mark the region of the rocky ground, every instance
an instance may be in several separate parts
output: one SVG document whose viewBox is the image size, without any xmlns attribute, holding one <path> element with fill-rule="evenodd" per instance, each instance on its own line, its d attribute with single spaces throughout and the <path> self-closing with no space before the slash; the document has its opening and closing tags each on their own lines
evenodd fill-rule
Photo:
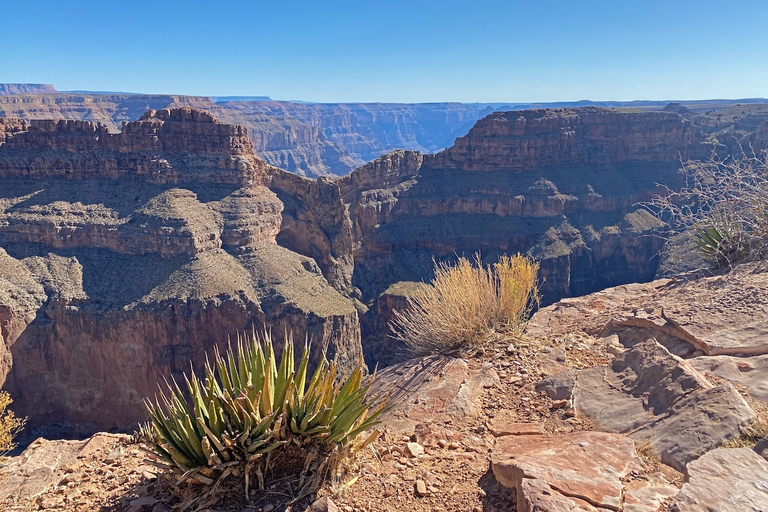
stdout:
<svg viewBox="0 0 768 512">
<path fill-rule="evenodd" d="M 263 495 L 253 495 L 247 504 L 221 509 L 244 511 L 296 510 L 362 512 L 389 510 L 504 511 L 678 512 L 768 510 L 768 462 L 760 455 L 768 451 L 758 439 L 766 434 L 765 354 L 768 265 L 743 265 L 726 275 L 661 281 L 619 287 L 581 298 L 564 300 L 535 314 L 524 337 L 504 340 L 467 359 L 423 358 L 392 366 L 379 373 L 380 386 L 395 390 L 396 405 L 384 420 L 382 437 L 360 456 L 358 479 L 321 490 L 319 500 L 287 507 L 280 502 L 282 488 Z M 173 506 L 140 444 L 132 444 L 128 436 L 99 434 L 86 441 L 36 441 L 21 456 L 10 459 L 0 472 L 0 509 L 11 511 L 42 510 L 136 512 L 164 512 Z"/>
</svg>

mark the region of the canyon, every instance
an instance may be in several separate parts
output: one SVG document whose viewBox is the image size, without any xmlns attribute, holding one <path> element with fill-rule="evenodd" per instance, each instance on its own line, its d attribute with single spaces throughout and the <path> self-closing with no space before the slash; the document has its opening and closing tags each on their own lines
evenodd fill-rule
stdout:
<svg viewBox="0 0 768 512">
<path fill-rule="evenodd" d="M 249 128 L 223 121 L 218 111 L 178 105 L 171 108 L 151 109 L 120 126 L 81 120 L 0 118 L 0 382 L 13 395 L 18 413 L 29 417 L 29 431 L 73 436 L 100 430 L 126 430 L 144 417 L 142 399 L 153 394 L 158 381 L 204 365 L 205 354 L 246 330 L 270 331 L 278 341 L 289 329 L 297 341 L 307 340 L 347 369 L 365 354 L 368 365 L 395 363 L 396 344 L 387 335 L 386 319 L 415 285 L 395 283 L 428 281 L 435 261 L 479 254 L 489 263 L 502 254 L 522 253 L 540 260 L 544 304 L 625 283 L 652 280 L 657 272 L 661 222 L 636 204 L 657 192 L 659 182 L 673 187 L 680 182 L 680 158 L 704 158 L 734 122 L 734 114 L 705 132 L 686 111 L 642 111 L 593 107 L 494 112 L 479 121 L 451 147 L 434 155 L 401 149 L 375 159 L 343 177 L 310 179 L 278 168 L 257 157 Z M 752 122 L 742 135 L 759 144 L 766 122 Z"/>
<path fill-rule="evenodd" d="M 434 152 L 451 145 L 456 136 L 462 135 L 481 117 L 494 110 L 496 105 L 449 103 L 409 104 L 314 104 L 264 100 L 243 101 L 239 98 L 218 98 L 215 103 L 211 98 L 195 96 L 106 93 L 69 93 L 56 91 L 52 86 L 38 87 L 33 84 L 0 84 L 0 117 L 31 119 L 61 119 L 95 121 L 104 125 L 112 133 L 119 131 L 123 123 L 137 119 L 149 109 L 192 107 L 212 112 L 220 121 L 247 127 L 256 155 L 270 164 L 304 176 L 337 176 L 347 174 L 364 163 L 392 150 L 403 149 Z"/>
</svg>

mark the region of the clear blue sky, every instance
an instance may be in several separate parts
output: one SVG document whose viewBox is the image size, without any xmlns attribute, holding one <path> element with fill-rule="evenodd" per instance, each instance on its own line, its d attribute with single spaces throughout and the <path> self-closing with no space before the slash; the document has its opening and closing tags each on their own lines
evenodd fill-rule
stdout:
<svg viewBox="0 0 768 512">
<path fill-rule="evenodd" d="M 453 101 L 504 102 L 768 97 L 768 0 L 618 0 L 438 1 L 404 0 L 376 1 L 177 1 L 173 0 L 83 1 L 3 1 L 0 7 L 3 47 L 0 53 L 0 82 L 52 83 L 60 90 L 106 90 L 207 95 L 267 95 L 277 99 L 299 99 L 317 101 Z"/>
</svg>

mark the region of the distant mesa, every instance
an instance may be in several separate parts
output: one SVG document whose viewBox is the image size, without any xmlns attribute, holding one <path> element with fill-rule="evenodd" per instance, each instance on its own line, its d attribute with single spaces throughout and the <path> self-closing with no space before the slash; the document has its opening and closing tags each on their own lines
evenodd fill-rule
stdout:
<svg viewBox="0 0 768 512">
<path fill-rule="evenodd" d="M 236 102 L 259 101 L 274 101 L 268 96 L 212 96 L 211 98 L 214 102 L 218 103 L 229 102 Z"/>
<path fill-rule="evenodd" d="M 0 96 L 24 94 L 54 94 L 59 92 L 50 84 L 38 84 L 16 83 L 0 83 Z"/>
</svg>

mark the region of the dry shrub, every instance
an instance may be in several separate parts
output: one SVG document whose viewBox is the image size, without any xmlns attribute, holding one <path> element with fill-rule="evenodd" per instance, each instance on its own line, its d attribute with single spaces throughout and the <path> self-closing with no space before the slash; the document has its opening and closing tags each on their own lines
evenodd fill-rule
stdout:
<svg viewBox="0 0 768 512">
<path fill-rule="evenodd" d="M 683 164 L 686 185 L 679 190 L 666 189 L 665 193 L 654 197 L 652 201 L 644 205 L 671 227 L 670 237 L 682 232 L 688 232 L 691 240 L 703 258 L 713 263 L 715 267 L 725 267 L 743 262 L 760 260 L 768 258 L 768 169 L 766 153 L 749 157 L 720 160 L 715 156 L 708 162 L 691 161 Z"/>
<path fill-rule="evenodd" d="M 11 411 L 7 409 L 12 402 L 10 395 L 6 392 L 0 392 L 0 456 L 5 456 L 17 446 L 14 440 L 23 428 L 26 422 L 26 418 L 19 418 Z"/>
<path fill-rule="evenodd" d="M 537 284 L 538 264 L 519 254 L 512 257 L 504 256 L 495 264 L 488 266 L 483 265 L 480 256 L 476 255 L 474 264 L 462 256 L 454 266 L 444 263 L 435 263 L 435 276 L 430 286 L 420 290 L 410 299 L 411 307 L 395 313 L 395 319 L 389 324 L 394 337 L 403 341 L 415 355 L 436 354 L 460 354 L 475 350 L 495 338 L 497 334 L 519 333 L 533 306 L 538 303 L 539 296 Z"/>
</svg>

